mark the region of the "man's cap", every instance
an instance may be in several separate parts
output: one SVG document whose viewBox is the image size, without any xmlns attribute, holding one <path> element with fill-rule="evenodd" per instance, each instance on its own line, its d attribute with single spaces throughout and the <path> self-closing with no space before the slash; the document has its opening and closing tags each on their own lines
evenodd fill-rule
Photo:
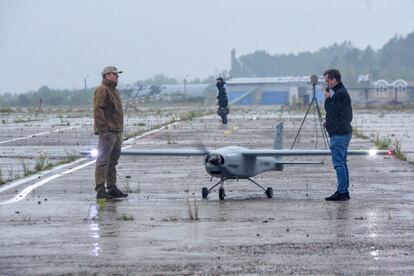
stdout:
<svg viewBox="0 0 414 276">
<path fill-rule="evenodd" d="M 108 73 L 112 73 L 111 72 L 119 74 L 123 73 L 123 71 L 118 70 L 116 67 L 112 66 L 108 66 L 104 68 L 101 74 L 103 76 Z"/>
<path fill-rule="evenodd" d="M 224 82 L 224 79 L 222 77 L 218 77 L 217 79 L 216 77 L 216 81 L 220 81 Z"/>
</svg>

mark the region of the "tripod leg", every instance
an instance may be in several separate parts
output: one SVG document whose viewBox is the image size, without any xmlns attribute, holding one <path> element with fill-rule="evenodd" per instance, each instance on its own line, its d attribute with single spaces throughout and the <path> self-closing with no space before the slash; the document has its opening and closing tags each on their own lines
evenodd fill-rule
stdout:
<svg viewBox="0 0 414 276">
<path fill-rule="evenodd" d="M 329 144 L 329 142 L 328 136 L 326 130 L 323 125 L 323 120 L 319 106 L 318 102 L 316 100 L 316 106 L 320 122 L 320 125 L 322 130 L 325 146 L 327 149 L 330 145 Z"/>
<path fill-rule="evenodd" d="M 304 123 L 306 119 L 310 109 L 313 103 L 314 99 L 315 98 L 313 98 L 309 105 L 304 117 L 304 118 L 301 123 L 300 127 L 298 131 L 291 147 L 292 150 L 300 133 Z"/>
</svg>

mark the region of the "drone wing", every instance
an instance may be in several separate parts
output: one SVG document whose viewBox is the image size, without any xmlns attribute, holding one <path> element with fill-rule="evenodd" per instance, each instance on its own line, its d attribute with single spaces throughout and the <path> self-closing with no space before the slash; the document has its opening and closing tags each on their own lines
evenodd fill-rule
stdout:
<svg viewBox="0 0 414 276">
<path fill-rule="evenodd" d="M 267 156 L 271 157 L 296 156 L 324 156 L 331 155 L 331 150 L 294 150 L 285 149 L 281 150 L 273 149 L 267 149 L 259 150 L 249 149 L 243 151 L 241 155 L 248 157 L 252 157 Z M 378 150 L 372 149 L 370 150 L 348 150 L 348 155 L 392 155 L 394 151 L 390 150 Z"/>
<path fill-rule="evenodd" d="M 202 156 L 207 155 L 211 153 L 212 152 L 206 149 L 167 149 L 145 150 L 141 149 L 135 150 L 129 149 L 127 150 L 122 150 L 121 155 L 137 156 L 141 155 L 152 156 Z"/>
</svg>

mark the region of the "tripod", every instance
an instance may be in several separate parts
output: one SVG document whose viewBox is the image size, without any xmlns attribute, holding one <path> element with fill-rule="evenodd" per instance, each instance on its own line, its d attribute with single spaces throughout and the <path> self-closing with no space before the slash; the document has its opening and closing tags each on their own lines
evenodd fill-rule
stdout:
<svg viewBox="0 0 414 276">
<path fill-rule="evenodd" d="M 318 102 L 316 98 L 316 90 L 315 88 L 318 81 L 317 76 L 312 74 L 311 79 L 313 96 L 303 119 L 300 126 L 293 143 L 291 147 L 292 150 L 297 140 L 302 129 L 304 123 L 313 104 L 314 106 L 315 124 L 316 138 L 316 142 L 315 147 L 317 146 L 318 136 L 318 132 L 316 119 L 316 115 L 318 115 L 319 123 L 319 125 L 321 129 L 326 150 L 329 146 L 329 142 L 327 134 L 323 124 L 323 120 Z"/>
</svg>

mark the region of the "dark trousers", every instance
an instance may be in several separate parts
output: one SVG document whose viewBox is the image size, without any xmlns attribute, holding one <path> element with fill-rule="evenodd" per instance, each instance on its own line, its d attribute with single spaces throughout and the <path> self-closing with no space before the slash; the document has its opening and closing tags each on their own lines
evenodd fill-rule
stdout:
<svg viewBox="0 0 414 276">
<path fill-rule="evenodd" d="M 220 117 L 221 117 L 222 121 L 223 124 L 227 124 L 228 120 L 227 122 L 227 115 L 229 112 L 229 108 L 227 107 L 219 107 L 217 112 Z"/>
<path fill-rule="evenodd" d="M 98 143 L 98 157 L 96 161 L 95 180 L 96 187 L 95 188 L 96 191 L 105 190 L 105 182 L 108 189 L 116 187 L 116 166 L 120 157 L 121 150 L 122 144 L 122 132 L 109 132 L 100 133 Z"/>
</svg>

